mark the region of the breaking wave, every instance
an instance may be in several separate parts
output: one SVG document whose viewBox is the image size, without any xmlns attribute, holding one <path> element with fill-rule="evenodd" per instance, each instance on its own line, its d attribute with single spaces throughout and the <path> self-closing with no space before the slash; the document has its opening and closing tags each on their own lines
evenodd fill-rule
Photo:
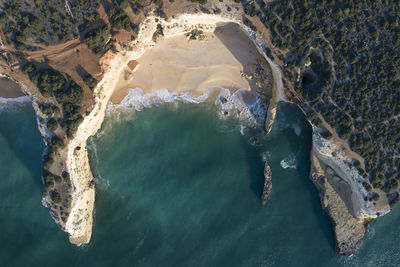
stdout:
<svg viewBox="0 0 400 267">
<path fill-rule="evenodd" d="M 0 110 L 7 108 L 7 109 L 15 107 L 26 104 L 31 102 L 31 98 L 27 96 L 19 96 L 21 97 L 10 98 L 6 98 L 0 97 Z"/>
<path fill-rule="evenodd" d="M 243 123 L 247 126 L 254 125 L 262 125 L 268 106 L 257 94 L 244 90 L 240 89 L 231 94 L 230 90 L 224 88 L 214 87 L 210 87 L 202 95 L 195 97 L 185 93 L 178 93 L 171 92 L 166 89 L 162 89 L 151 93 L 146 93 L 140 88 L 128 89 L 128 93 L 120 104 L 109 104 L 109 110 L 112 114 L 114 110 L 120 111 L 126 109 L 133 109 L 137 111 L 157 106 L 163 103 L 168 103 L 176 101 L 180 101 L 186 103 L 192 103 L 199 104 L 208 101 L 214 103 L 218 109 L 218 116 L 222 119 L 231 118 L 235 118 L 239 119 L 241 125 Z M 218 130 L 227 131 L 237 130 L 238 127 L 232 127 L 232 125 L 221 124 Z"/>
<path fill-rule="evenodd" d="M 296 161 L 295 155 L 293 153 L 291 154 L 286 158 L 282 160 L 281 160 L 280 164 L 282 168 L 286 169 L 288 168 L 295 169 L 296 167 L 297 162 Z"/>
</svg>

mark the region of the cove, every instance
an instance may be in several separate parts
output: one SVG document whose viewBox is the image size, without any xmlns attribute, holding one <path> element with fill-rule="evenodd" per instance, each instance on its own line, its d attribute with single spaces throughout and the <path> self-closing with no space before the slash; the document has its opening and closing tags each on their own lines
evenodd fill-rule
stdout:
<svg viewBox="0 0 400 267">
<path fill-rule="evenodd" d="M 309 165 L 309 151 L 311 147 L 311 129 L 301 113 L 296 107 L 286 104 L 280 105 L 276 123 L 271 133 L 266 137 L 260 128 L 244 128 L 242 136 L 238 121 L 217 119 L 216 110 L 206 105 L 187 104 L 177 102 L 166 104 L 126 116 L 133 117 L 106 121 L 101 137 L 92 140 L 94 174 L 99 180 L 96 214 L 96 228 L 93 238 L 95 244 L 101 232 L 121 244 L 121 248 L 132 256 L 130 260 L 144 266 L 227 266 L 258 266 L 276 264 L 294 264 L 300 260 L 306 264 L 317 264 L 320 260 L 315 257 L 309 257 L 310 252 L 334 256 L 333 241 L 328 219 L 320 208 L 316 192 L 308 177 Z M 273 173 L 273 191 L 266 207 L 259 204 L 263 181 L 263 157 L 267 158 Z"/>
<path fill-rule="evenodd" d="M 350 259 L 334 254 L 330 222 L 321 209 L 316 191 L 308 177 L 309 151 L 311 144 L 311 129 L 300 110 L 291 104 L 280 104 L 273 130 L 266 138 L 258 128 L 242 129 L 234 119 L 225 121 L 217 118 L 215 109 L 202 104 L 169 103 L 135 113 L 121 115 L 119 121 L 112 116 L 107 119 L 99 136 L 90 141 L 92 167 L 97 180 L 96 189 L 95 225 L 92 242 L 88 245 L 78 248 L 67 241 L 67 235 L 59 230 L 41 203 L 41 155 L 44 145 L 38 131 L 33 109 L 27 105 L 18 108 L 0 110 L 0 227 L 0 266 L 192 266 L 391 266 L 399 264 L 400 212 L 398 208 L 389 214 L 373 222 L 360 250 Z M 267 158 L 273 173 L 273 190 L 267 206 L 260 205 L 262 181 L 263 157 Z"/>
</svg>

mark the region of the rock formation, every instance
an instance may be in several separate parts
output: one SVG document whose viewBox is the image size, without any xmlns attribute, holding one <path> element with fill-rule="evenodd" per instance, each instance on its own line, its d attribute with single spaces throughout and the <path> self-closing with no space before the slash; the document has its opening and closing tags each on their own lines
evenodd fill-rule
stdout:
<svg viewBox="0 0 400 267">
<path fill-rule="evenodd" d="M 269 164 L 268 166 L 268 162 L 265 162 L 264 173 L 264 178 L 265 176 L 263 190 L 261 198 L 262 205 L 265 205 L 267 202 L 271 192 L 272 188 L 272 182 L 271 177 L 272 179 L 272 174 Z"/>
</svg>

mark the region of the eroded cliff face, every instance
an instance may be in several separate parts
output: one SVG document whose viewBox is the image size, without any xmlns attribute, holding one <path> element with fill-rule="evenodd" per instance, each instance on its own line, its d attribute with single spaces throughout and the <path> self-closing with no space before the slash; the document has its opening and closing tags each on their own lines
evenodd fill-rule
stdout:
<svg viewBox="0 0 400 267">
<path fill-rule="evenodd" d="M 334 232 L 337 253 L 343 255 L 348 256 L 353 254 L 358 250 L 361 245 L 369 223 L 380 215 L 386 214 L 391 209 L 387 206 L 374 206 L 371 202 L 364 200 L 368 193 L 362 186 L 363 179 L 355 168 L 350 163 L 350 159 L 346 156 L 345 152 L 332 142 L 323 139 L 318 133 L 316 127 L 313 130 L 313 145 L 310 156 L 311 167 L 310 168 L 310 178 L 316 187 L 318 191 L 322 208 L 327 213 L 331 220 Z"/>
<path fill-rule="evenodd" d="M 322 208 L 329 216 L 332 222 L 335 237 L 336 249 L 337 253 L 348 256 L 354 254 L 361 245 L 364 236 L 367 228 L 366 222 L 353 216 L 345 202 L 340 196 L 334 188 L 339 187 L 345 188 L 347 186 L 342 186 L 335 176 L 330 167 L 320 162 L 313 149 L 310 156 L 311 163 L 310 178 L 318 190 Z"/>
</svg>

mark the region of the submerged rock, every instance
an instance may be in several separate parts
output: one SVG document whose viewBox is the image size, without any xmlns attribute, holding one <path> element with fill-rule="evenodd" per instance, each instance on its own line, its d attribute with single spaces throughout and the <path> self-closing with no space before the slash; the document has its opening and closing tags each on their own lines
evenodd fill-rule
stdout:
<svg viewBox="0 0 400 267">
<path fill-rule="evenodd" d="M 267 162 L 265 163 L 264 172 L 264 177 L 265 177 L 264 181 L 264 185 L 262 194 L 261 199 L 262 205 L 265 205 L 267 202 L 271 192 L 272 188 L 272 172 Z"/>
</svg>

